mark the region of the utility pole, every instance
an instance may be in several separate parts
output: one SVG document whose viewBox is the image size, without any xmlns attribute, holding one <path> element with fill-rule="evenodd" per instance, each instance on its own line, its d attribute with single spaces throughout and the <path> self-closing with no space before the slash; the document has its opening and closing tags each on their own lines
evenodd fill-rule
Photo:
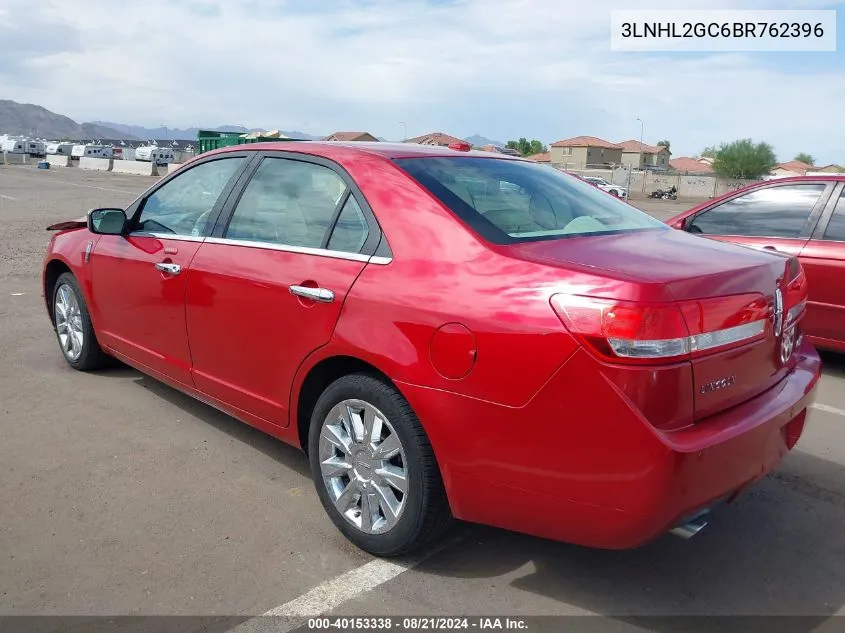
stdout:
<svg viewBox="0 0 845 633">
<path fill-rule="evenodd" d="M 403 126 L 403 141 L 407 142 L 407 127 L 405 122 L 399 120 L 399 124 Z"/>
<path fill-rule="evenodd" d="M 636 120 L 640 122 L 641 126 L 640 143 L 639 147 L 638 160 L 638 167 L 642 172 L 643 168 L 643 135 L 644 125 L 642 119 L 638 117 Z M 643 171 L 643 191 L 645 191 L 645 176 Z M 629 189 L 629 196 L 630 194 L 630 187 Z"/>
</svg>

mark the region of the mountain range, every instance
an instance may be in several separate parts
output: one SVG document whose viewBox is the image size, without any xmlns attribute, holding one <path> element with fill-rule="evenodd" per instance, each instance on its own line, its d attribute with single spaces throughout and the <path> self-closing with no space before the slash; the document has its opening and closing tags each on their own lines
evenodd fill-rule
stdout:
<svg viewBox="0 0 845 633">
<path fill-rule="evenodd" d="M 0 100 L 0 133 L 15 135 L 22 135 L 59 140 L 64 139 L 76 140 L 106 138 L 122 138 L 121 133 L 108 127 L 93 123 L 86 123 L 80 124 L 65 116 L 54 113 L 40 106 L 32 104 L 23 104 L 8 100 Z M 126 140 L 141 140 L 133 136 L 125 136 Z"/>
<path fill-rule="evenodd" d="M 233 132 L 246 133 L 253 130 L 237 125 L 227 125 L 215 127 L 207 127 L 199 128 L 193 127 L 184 129 L 160 127 L 152 128 L 109 122 L 95 121 L 95 125 L 113 129 L 123 134 L 142 139 L 195 140 L 199 131 L 204 130 L 223 132 Z M 282 134 L 291 138 L 307 140 L 322 138 L 299 131 L 290 131 L 280 130 Z"/>
<path fill-rule="evenodd" d="M 164 140 L 196 140 L 200 129 L 224 132 L 238 132 L 245 133 L 253 130 L 241 126 L 231 125 L 199 128 L 193 127 L 184 129 L 160 127 L 152 128 L 111 122 L 99 121 L 79 123 L 66 116 L 52 112 L 39 105 L 20 103 L 9 100 L 0 100 L 0 134 L 21 135 L 52 140 L 95 140 L 102 139 L 131 141 Z M 463 139 L 475 146 L 494 145 L 503 147 L 503 143 L 476 134 Z M 315 135 L 299 131 L 280 130 L 282 134 L 291 138 L 309 140 L 322 138 L 326 135 Z M 386 141 L 383 137 L 378 137 L 380 141 Z"/>
</svg>

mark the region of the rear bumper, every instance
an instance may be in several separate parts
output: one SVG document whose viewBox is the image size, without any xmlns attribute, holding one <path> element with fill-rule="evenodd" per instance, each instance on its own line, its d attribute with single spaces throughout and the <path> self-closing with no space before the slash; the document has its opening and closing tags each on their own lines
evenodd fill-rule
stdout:
<svg viewBox="0 0 845 633">
<path fill-rule="evenodd" d="M 686 518 L 719 501 L 729 500 L 767 474 L 798 441 L 822 366 L 815 349 L 807 341 L 800 347 L 796 368 L 777 385 L 753 399 L 687 429 L 660 432 L 647 422 L 605 381 L 585 353 L 578 352 L 527 406 L 516 409 L 408 385 L 400 386 L 421 418 L 438 456 L 453 512 L 458 518 L 593 547 L 617 549 L 635 547 L 660 536 Z"/>
</svg>

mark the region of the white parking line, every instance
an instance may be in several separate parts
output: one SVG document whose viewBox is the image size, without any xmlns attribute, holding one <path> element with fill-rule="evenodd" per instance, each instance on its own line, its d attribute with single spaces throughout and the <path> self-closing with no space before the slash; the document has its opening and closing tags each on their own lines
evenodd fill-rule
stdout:
<svg viewBox="0 0 845 633">
<path fill-rule="evenodd" d="M 845 410 L 836 408 L 828 405 L 818 403 L 814 403 L 811 407 L 817 410 L 842 416 L 845 416 Z"/>
<path fill-rule="evenodd" d="M 8 200 L 12 200 L 12 201 L 16 200 L 16 198 L 9 196 L 1 194 L 0 193 L 0 198 Z"/>
<path fill-rule="evenodd" d="M 436 554 L 460 542 L 464 536 L 459 535 L 445 540 L 435 547 L 416 557 L 407 559 L 400 563 L 385 559 L 375 559 L 361 566 L 323 583 L 294 599 L 245 622 L 229 633 L 254 633 L 264 630 L 269 618 L 287 618 L 284 624 L 275 623 L 271 625 L 273 633 L 284 633 L 303 624 L 301 620 L 326 613 L 411 569 Z"/>
</svg>

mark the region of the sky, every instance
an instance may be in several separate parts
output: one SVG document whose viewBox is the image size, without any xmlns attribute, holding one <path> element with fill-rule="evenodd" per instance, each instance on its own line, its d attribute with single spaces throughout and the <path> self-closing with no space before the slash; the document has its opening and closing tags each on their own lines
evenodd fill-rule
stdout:
<svg viewBox="0 0 845 633">
<path fill-rule="evenodd" d="M 578 135 L 597 136 L 615 142 L 639 138 L 641 129 L 646 143 L 669 139 L 674 156 L 695 155 L 705 147 L 747 137 L 772 144 L 780 161 L 790 160 L 798 151 L 813 154 L 817 164 L 845 163 L 845 4 L 810 0 L 677 0 L 672 9 L 837 9 L 838 51 L 806 53 L 635 53 L 610 51 L 610 13 L 612 9 L 656 9 L 665 2 L 584 0 L 52 0 L 2 0 L 0 12 L 0 97 L 43 106 L 81 122 L 97 120 L 155 127 L 242 125 L 251 128 L 298 130 L 316 135 L 340 131 L 366 131 L 393 141 L 437 131 L 461 137 L 477 134 L 502 142 L 524 136 L 548 143 Z"/>
</svg>

